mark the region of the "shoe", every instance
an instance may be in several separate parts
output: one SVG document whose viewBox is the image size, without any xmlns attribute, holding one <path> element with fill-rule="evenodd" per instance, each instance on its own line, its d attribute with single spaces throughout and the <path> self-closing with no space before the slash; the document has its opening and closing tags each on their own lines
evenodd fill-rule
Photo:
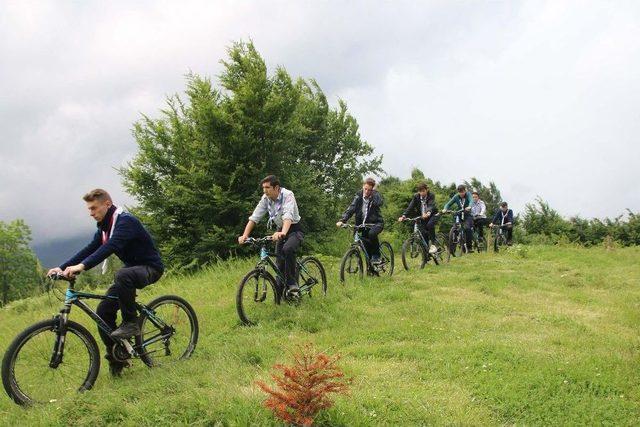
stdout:
<svg viewBox="0 0 640 427">
<path fill-rule="evenodd" d="M 122 323 L 120 327 L 115 330 L 110 334 L 112 338 L 123 339 L 128 339 L 132 337 L 140 334 L 140 329 L 136 321 L 132 321 L 130 322 L 126 322 Z"/>
<path fill-rule="evenodd" d="M 372 257 L 371 260 L 371 264 L 376 265 L 378 265 L 382 263 L 382 261 L 380 257 L 379 256 L 377 257 Z"/>
<path fill-rule="evenodd" d="M 106 354 L 105 357 L 109 363 L 109 370 L 110 374 L 114 377 L 121 377 L 123 369 L 128 366 L 128 363 L 115 360 L 111 354 Z"/>
<path fill-rule="evenodd" d="M 432 254 L 434 254 L 438 252 L 438 248 L 434 245 L 430 245 L 429 253 Z"/>
<path fill-rule="evenodd" d="M 300 289 L 298 285 L 292 285 L 287 288 L 286 292 L 285 297 L 290 300 L 296 300 L 300 298 Z"/>
</svg>

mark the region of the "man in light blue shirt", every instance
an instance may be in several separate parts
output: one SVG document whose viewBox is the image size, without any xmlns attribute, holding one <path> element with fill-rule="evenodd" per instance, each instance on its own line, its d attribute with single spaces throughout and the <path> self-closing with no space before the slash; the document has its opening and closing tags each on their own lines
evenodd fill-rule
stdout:
<svg viewBox="0 0 640 427">
<path fill-rule="evenodd" d="M 261 181 L 263 195 L 248 221 L 243 234 L 238 237 L 238 243 L 243 244 L 249 236 L 257 223 L 268 213 L 269 218 L 268 223 L 276 225 L 277 231 L 271 236 L 276 243 L 277 266 L 284 275 L 285 283 L 289 291 L 298 291 L 296 264 L 296 254 L 304 237 L 300 224 L 300 217 L 294 193 L 281 186 L 277 176 L 269 175 Z"/>
</svg>

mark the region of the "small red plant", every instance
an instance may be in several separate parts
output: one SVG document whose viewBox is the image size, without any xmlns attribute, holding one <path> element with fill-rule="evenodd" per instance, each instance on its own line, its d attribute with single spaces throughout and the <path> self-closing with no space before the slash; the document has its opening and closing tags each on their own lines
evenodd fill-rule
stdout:
<svg viewBox="0 0 640 427">
<path fill-rule="evenodd" d="M 276 382 L 276 387 L 271 387 L 262 381 L 256 383 L 268 396 L 264 403 L 265 407 L 271 410 L 277 418 L 289 424 L 301 426 L 311 426 L 315 417 L 319 411 L 330 408 L 333 404 L 328 394 L 347 394 L 351 380 L 346 378 L 343 372 L 336 364 L 341 356 L 329 356 L 324 353 L 316 351 L 310 344 L 300 347 L 293 355 L 294 363 L 290 366 L 279 364 L 273 366 L 277 373 L 272 374 L 272 379 Z"/>
</svg>

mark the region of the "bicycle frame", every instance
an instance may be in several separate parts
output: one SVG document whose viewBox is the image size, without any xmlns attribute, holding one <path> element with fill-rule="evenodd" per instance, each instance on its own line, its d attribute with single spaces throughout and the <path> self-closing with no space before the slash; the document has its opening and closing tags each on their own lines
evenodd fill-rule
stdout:
<svg viewBox="0 0 640 427">
<path fill-rule="evenodd" d="M 68 280 L 69 285 L 66 291 L 64 304 L 59 313 L 58 333 L 49 366 L 54 369 L 62 362 L 66 332 L 66 326 L 73 305 L 77 306 L 95 322 L 99 329 L 109 335 L 113 330 L 97 313 L 81 300 L 85 299 L 108 300 L 106 299 L 117 300 L 118 296 L 108 295 L 101 295 L 77 291 L 74 289 L 75 281 Z M 142 304 L 136 303 L 137 309 L 148 317 L 148 319 L 162 332 L 144 341 L 141 346 L 133 346 L 128 340 L 118 339 L 114 339 L 114 342 L 121 344 L 132 357 L 140 357 L 139 350 L 155 342 L 169 338 L 175 331 L 156 316 L 154 311 L 148 308 Z"/>
<path fill-rule="evenodd" d="M 257 263 L 255 268 L 261 270 L 266 270 L 268 266 L 276 273 L 276 279 L 280 279 L 281 283 L 285 283 L 284 275 L 275 262 L 270 258 L 276 254 L 269 251 L 266 244 L 262 241 L 260 248 L 260 261 Z M 299 274 L 302 271 L 308 275 L 311 275 L 299 259 L 295 259 Z M 299 287 L 300 293 L 304 293 L 308 294 L 314 285 L 308 285 L 305 283 Z M 256 289 L 255 301 L 263 301 L 266 297 L 266 289 L 263 289 L 263 294 L 259 300 L 257 294 L 258 290 Z M 287 287 L 283 287 L 282 291 L 283 295 Z"/>
</svg>

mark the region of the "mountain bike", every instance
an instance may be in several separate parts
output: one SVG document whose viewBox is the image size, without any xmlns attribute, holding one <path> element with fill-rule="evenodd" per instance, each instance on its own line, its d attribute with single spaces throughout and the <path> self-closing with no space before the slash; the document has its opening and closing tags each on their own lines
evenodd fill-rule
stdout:
<svg viewBox="0 0 640 427">
<path fill-rule="evenodd" d="M 467 247 L 466 239 L 464 233 L 463 220 L 464 222 L 465 209 L 462 209 L 454 211 L 442 211 L 441 213 L 454 213 L 454 222 L 449 232 L 447 244 L 447 262 L 449 262 L 452 257 L 457 257 L 461 256 L 465 253 L 468 253 L 470 248 Z"/>
<path fill-rule="evenodd" d="M 478 252 L 486 252 L 488 248 L 488 245 L 486 239 L 478 233 L 478 229 L 475 226 L 475 222 L 474 220 L 474 225 L 472 233 L 472 244 L 474 249 Z M 484 218 L 476 218 L 476 220 L 479 220 Z"/>
<path fill-rule="evenodd" d="M 491 228 L 493 235 L 494 239 L 494 252 L 499 252 L 501 246 L 502 247 L 507 246 L 507 230 L 508 226 L 499 225 L 495 225 Z"/>
<path fill-rule="evenodd" d="M 435 240 L 430 243 L 436 247 L 436 253 L 431 253 L 428 245 L 422 233 L 420 232 L 418 222 L 421 218 L 420 216 L 413 218 L 407 218 L 403 221 L 413 222 L 413 233 L 402 243 L 402 260 L 405 270 L 417 269 L 421 269 L 432 259 L 437 266 L 443 259 L 443 254 L 446 250 L 446 239 L 443 233 L 437 233 Z"/>
<path fill-rule="evenodd" d="M 367 251 L 362 240 L 362 232 L 367 229 L 377 224 L 367 224 L 357 225 L 343 224 L 340 228 L 350 228 L 354 229 L 354 239 L 342 258 L 340 268 L 340 280 L 343 283 L 350 278 L 362 279 L 366 268 L 367 275 L 376 276 L 385 275 L 392 276 L 394 269 L 394 254 L 391 245 L 387 241 L 380 242 L 380 260 L 372 263 L 370 255 Z"/>
<path fill-rule="evenodd" d="M 322 264 L 317 258 L 309 256 L 296 261 L 299 288 L 299 292 L 289 292 L 285 284 L 284 275 L 272 258 L 275 254 L 267 249 L 267 245 L 272 241 L 271 235 L 260 238 L 248 238 L 244 243 L 260 248 L 260 259 L 254 268 L 244 276 L 239 285 L 236 296 L 236 307 L 241 322 L 246 325 L 255 325 L 262 321 L 275 316 L 275 308 L 283 301 L 298 303 L 303 296 L 312 297 L 314 287 L 319 286 L 319 292 L 326 296 L 327 288 L 327 282 L 325 270 Z M 269 267 L 274 271 L 275 277 L 268 271 Z"/>
<path fill-rule="evenodd" d="M 75 393 L 92 389 L 100 370 L 100 357 L 98 345 L 93 335 L 82 325 L 69 319 L 72 306 L 77 306 L 92 319 L 100 330 L 109 334 L 113 331 L 98 314 L 83 301 L 89 299 L 103 300 L 118 298 L 112 295 L 99 295 L 75 290 L 75 279 L 56 274 L 49 277 L 53 281 L 62 280 L 68 282 L 63 305 L 59 313 L 51 319 L 38 322 L 27 328 L 16 337 L 4 354 L 1 373 L 3 385 L 9 396 L 19 405 L 31 405 L 37 403 L 51 403 Z M 190 357 L 195 349 L 199 333 L 197 316 L 190 304 L 178 296 L 166 295 L 157 298 L 146 304 L 135 303 L 140 315 L 138 321 L 141 333 L 129 339 L 115 339 L 111 352 L 115 360 L 128 363 L 132 358 L 139 358 L 149 367 L 161 365 Z"/>
</svg>

